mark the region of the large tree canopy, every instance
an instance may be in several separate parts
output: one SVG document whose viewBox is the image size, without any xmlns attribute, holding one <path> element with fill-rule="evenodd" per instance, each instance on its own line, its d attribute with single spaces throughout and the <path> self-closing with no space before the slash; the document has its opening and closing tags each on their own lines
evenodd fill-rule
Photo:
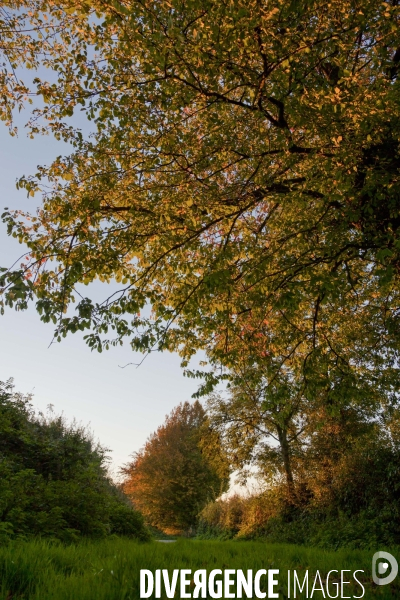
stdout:
<svg viewBox="0 0 400 600">
<path fill-rule="evenodd" d="M 127 336 L 135 349 L 179 348 L 185 361 L 200 347 L 207 348 L 212 360 L 232 364 L 245 332 L 265 332 L 263 352 L 277 368 L 291 361 L 297 368 L 323 361 L 322 371 L 355 367 L 369 373 L 384 369 L 385 386 L 392 387 L 390 368 L 397 366 L 399 317 L 398 274 L 400 263 L 399 163 L 400 101 L 398 74 L 400 55 L 398 2 L 369 0 L 295 1 L 266 0 L 198 1 L 189 0 L 93 2 L 7 2 L 5 55 L 14 68 L 42 64 L 52 70 L 51 81 L 35 80 L 44 107 L 35 109 L 30 125 L 33 134 L 45 128 L 75 144 L 74 152 L 19 182 L 30 194 L 43 190 L 43 204 L 35 217 L 5 212 L 9 232 L 28 244 L 31 255 L 18 271 L 4 271 L 2 285 L 5 302 L 23 309 L 34 296 L 43 320 L 54 319 L 59 337 L 80 329 L 89 329 L 88 344 L 99 349 L 110 344 L 109 329 L 116 343 Z M 78 286 L 96 279 L 121 282 L 121 291 L 99 305 Z M 89 140 L 65 121 L 79 107 L 95 125 L 95 132 Z M 5 65 L 2 82 L 8 115 L 16 98 L 15 77 Z M 67 312 L 77 294 L 81 297 L 75 314 Z M 146 319 L 142 309 L 151 304 L 152 316 Z M 19 26 L 8 26 L 12 17 Z"/>
</svg>

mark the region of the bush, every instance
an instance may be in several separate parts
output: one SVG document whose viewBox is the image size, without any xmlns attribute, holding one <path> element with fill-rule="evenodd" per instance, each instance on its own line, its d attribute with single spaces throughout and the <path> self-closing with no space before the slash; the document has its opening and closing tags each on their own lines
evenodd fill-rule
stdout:
<svg viewBox="0 0 400 600">
<path fill-rule="evenodd" d="M 143 517 L 140 512 L 133 510 L 131 506 L 119 502 L 110 513 L 110 523 L 111 533 L 138 539 L 142 541 L 146 541 L 150 539 L 150 534 L 148 530 L 145 526 Z"/>
<path fill-rule="evenodd" d="M 113 533 L 146 539 L 148 534 L 140 514 L 136 512 L 108 476 L 107 467 L 107 450 L 94 441 L 89 431 L 75 423 L 68 424 L 63 417 L 35 415 L 28 397 L 13 392 L 12 383 L 0 384 L 0 542 L 17 537 L 38 536 L 59 539 L 66 542 L 74 541 L 84 536 L 101 538 Z"/>
</svg>

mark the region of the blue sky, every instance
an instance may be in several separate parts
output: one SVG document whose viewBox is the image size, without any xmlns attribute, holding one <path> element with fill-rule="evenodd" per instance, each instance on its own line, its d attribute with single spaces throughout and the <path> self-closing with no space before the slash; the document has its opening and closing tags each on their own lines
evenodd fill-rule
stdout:
<svg viewBox="0 0 400 600">
<path fill-rule="evenodd" d="M 70 419 L 75 418 L 85 424 L 90 424 L 95 435 L 103 444 L 111 449 L 114 469 L 126 462 L 131 454 L 142 446 L 147 436 L 163 422 L 165 416 L 177 404 L 190 398 L 197 388 L 197 382 L 183 377 L 179 356 L 167 353 L 149 355 L 139 369 L 130 365 L 124 369 L 118 367 L 131 361 L 138 362 L 142 356 L 135 355 L 128 346 L 112 349 L 101 354 L 91 352 L 83 342 L 81 334 L 72 335 L 61 343 L 49 346 L 52 339 L 53 326 L 41 322 L 33 306 L 26 311 L 18 313 L 9 309 L 0 320 L 0 381 L 13 377 L 17 391 L 34 393 L 34 407 L 44 411 L 47 405 L 52 404 L 56 413 L 63 412 Z M 18 138 L 9 136 L 7 129 L 0 125 L 0 174 L 1 180 L 0 215 L 4 207 L 26 209 L 33 211 L 40 200 L 38 196 L 27 199 L 25 191 L 16 191 L 15 181 L 20 175 L 36 173 L 36 165 L 49 163 L 56 155 L 68 153 L 68 146 L 49 137 L 38 137 L 33 140 L 27 138 L 22 127 Z M 9 266 L 25 251 L 16 240 L 7 237 L 4 224 L 0 222 L 0 266 Z"/>
</svg>

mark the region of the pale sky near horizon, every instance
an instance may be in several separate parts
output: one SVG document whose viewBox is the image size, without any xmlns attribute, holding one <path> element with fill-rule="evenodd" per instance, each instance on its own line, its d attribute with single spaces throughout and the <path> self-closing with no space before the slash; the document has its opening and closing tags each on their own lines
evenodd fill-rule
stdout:
<svg viewBox="0 0 400 600">
<path fill-rule="evenodd" d="M 82 339 L 82 334 L 71 335 L 60 343 L 50 345 L 54 325 L 42 323 L 33 305 L 26 311 L 18 313 L 9 308 L 0 319 L 0 382 L 14 377 L 15 389 L 25 393 L 34 392 L 33 406 L 42 411 L 51 403 L 56 413 L 64 413 L 69 420 L 75 418 L 83 424 L 89 424 L 97 439 L 112 450 L 113 471 L 129 460 L 130 455 L 141 447 L 150 433 L 156 430 L 173 407 L 185 400 L 190 400 L 199 382 L 183 377 L 178 354 L 156 353 L 149 356 L 138 369 L 132 365 L 122 369 L 118 366 L 141 360 L 142 356 L 133 353 L 128 345 L 101 353 L 91 352 Z M 18 191 L 15 185 L 16 179 L 24 174 L 34 174 L 38 164 L 49 164 L 57 155 L 68 153 L 68 146 L 49 137 L 39 137 L 29 140 L 21 127 L 18 138 L 9 136 L 7 129 L 0 124 L 0 170 L 1 182 L 0 215 L 4 207 L 34 210 L 40 200 L 37 196 L 27 199 L 25 190 Z M 23 254 L 24 248 L 15 240 L 7 236 L 5 226 L 0 220 L 0 266 L 7 267 Z"/>
</svg>

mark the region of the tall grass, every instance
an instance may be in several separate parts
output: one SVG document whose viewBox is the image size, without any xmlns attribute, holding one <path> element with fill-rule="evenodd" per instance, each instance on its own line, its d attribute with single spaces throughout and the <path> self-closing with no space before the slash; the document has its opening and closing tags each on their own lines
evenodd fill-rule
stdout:
<svg viewBox="0 0 400 600">
<path fill-rule="evenodd" d="M 378 598 L 384 600 L 393 600 L 400 597 L 400 586 L 396 581 L 390 586 L 378 587 L 371 583 L 371 551 L 340 550 L 335 552 L 290 545 L 272 545 L 261 542 L 231 542 L 178 540 L 175 544 L 143 543 L 120 539 L 111 539 L 94 542 L 85 542 L 69 546 L 42 541 L 14 542 L 0 549 L 0 600 L 137 600 L 139 596 L 139 573 L 140 569 L 206 569 L 258 569 L 279 568 L 281 573 L 280 580 L 283 585 L 280 596 L 283 600 L 286 596 L 285 580 L 288 569 L 303 572 L 308 568 L 312 572 L 319 570 L 323 577 L 331 569 L 364 570 L 365 598 Z M 321 592 L 316 592 L 313 597 L 318 599 L 323 597 Z M 306 598 L 301 593 L 297 598 Z"/>
</svg>

